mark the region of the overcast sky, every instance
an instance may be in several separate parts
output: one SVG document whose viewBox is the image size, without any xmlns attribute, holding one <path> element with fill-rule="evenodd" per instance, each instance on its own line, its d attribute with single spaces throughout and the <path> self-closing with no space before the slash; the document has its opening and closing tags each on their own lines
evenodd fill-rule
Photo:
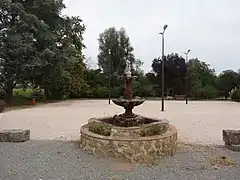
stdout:
<svg viewBox="0 0 240 180">
<path fill-rule="evenodd" d="M 240 68 L 240 0 L 64 0 L 67 7 L 64 13 L 71 16 L 80 16 L 86 26 L 86 31 L 84 34 L 84 42 L 87 48 L 84 52 L 86 56 L 92 58 L 93 63 L 97 64 L 98 44 L 98 40 L 99 34 L 108 28 L 114 26 L 119 29 L 121 27 L 125 28 L 132 44 L 135 50 L 134 52 L 135 56 L 144 62 L 143 68 L 146 72 L 151 70 L 151 63 L 154 58 L 160 56 L 161 52 L 161 37 L 158 33 L 161 31 L 164 24 L 168 24 L 168 28 L 165 37 L 165 54 L 175 52 L 181 55 L 189 48 L 191 49 L 190 57 L 196 57 L 210 64 L 218 72 L 227 69 L 232 69 L 236 70 Z"/>
</svg>

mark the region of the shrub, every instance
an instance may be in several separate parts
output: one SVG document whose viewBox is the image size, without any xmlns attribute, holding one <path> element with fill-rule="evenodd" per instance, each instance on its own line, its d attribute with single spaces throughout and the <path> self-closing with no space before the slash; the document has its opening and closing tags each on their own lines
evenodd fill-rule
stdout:
<svg viewBox="0 0 240 180">
<path fill-rule="evenodd" d="M 94 92 L 94 97 L 103 98 L 107 98 L 109 93 L 109 88 L 105 87 L 100 87 L 100 86 L 96 88 Z"/>
<path fill-rule="evenodd" d="M 41 89 L 40 91 L 36 89 L 14 89 L 14 94 L 12 95 L 20 97 L 27 99 L 30 99 L 35 98 L 41 100 L 39 99 L 44 99 L 45 96 L 43 91 Z"/>
<path fill-rule="evenodd" d="M 156 94 L 154 94 L 153 86 L 151 85 L 147 85 L 149 86 L 139 86 L 133 89 L 134 96 L 147 97 L 152 97 Z"/>
<path fill-rule="evenodd" d="M 106 124 L 100 123 L 93 122 L 89 123 L 89 131 L 90 131 L 97 134 L 105 136 L 110 136 L 111 132 L 111 126 L 110 126 Z"/>
<path fill-rule="evenodd" d="M 217 98 L 218 94 L 218 92 L 216 88 L 212 86 L 206 86 L 202 88 L 201 88 L 198 93 L 198 98 L 201 99 L 213 99 Z"/>
<path fill-rule="evenodd" d="M 231 99 L 234 101 L 240 102 L 240 87 L 235 87 L 235 88 L 231 90 L 230 95 Z"/>
<path fill-rule="evenodd" d="M 15 96 L 19 96 L 28 97 L 32 96 L 33 93 L 37 91 L 36 90 L 30 89 L 14 89 L 13 92 L 14 97 Z"/>
<path fill-rule="evenodd" d="M 141 137 L 145 137 L 150 136 L 160 135 L 164 133 L 165 131 L 166 133 L 166 127 L 159 124 L 155 124 L 155 125 L 150 126 L 146 128 L 141 129 L 140 134 Z"/>
<path fill-rule="evenodd" d="M 113 87 L 111 91 L 111 97 L 116 98 L 117 98 L 123 95 L 124 91 L 124 88 L 122 87 Z"/>
</svg>

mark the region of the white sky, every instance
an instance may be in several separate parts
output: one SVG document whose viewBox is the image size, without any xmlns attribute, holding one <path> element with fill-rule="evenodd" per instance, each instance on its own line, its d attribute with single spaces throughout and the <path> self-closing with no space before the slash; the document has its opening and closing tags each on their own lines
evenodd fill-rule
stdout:
<svg viewBox="0 0 240 180">
<path fill-rule="evenodd" d="M 218 72 L 227 69 L 231 69 L 236 70 L 240 68 L 240 0 L 63 0 L 67 7 L 63 13 L 72 16 L 80 16 L 86 26 L 86 31 L 84 34 L 84 42 L 87 47 L 84 52 L 87 57 L 91 57 L 93 64 L 97 64 L 98 42 L 99 34 L 108 28 L 114 26 L 119 29 L 121 27 L 125 28 L 132 44 L 135 50 L 134 52 L 135 56 L 144 62 L 143 68 L 146 72 L 151 70 L 151 64 L 153 59 L 161 55 L 161 37 L 158 33 L 161 31 L 164 24 L 168 24 L 168 28 L 165 37 L 165 54 L 175 52 L 181 55 L 189 48 L 191 49 L 190 57 L 196 57 L 210 64 Z"/>
</svg>

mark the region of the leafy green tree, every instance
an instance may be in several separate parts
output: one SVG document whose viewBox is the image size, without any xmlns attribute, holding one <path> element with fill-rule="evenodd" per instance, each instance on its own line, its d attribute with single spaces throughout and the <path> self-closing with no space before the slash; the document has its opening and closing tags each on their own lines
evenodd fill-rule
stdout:
<svg viewBox="0 0 240 180">
<path fill-rule="evenodd" d="M 69 75 L 72 71 L 74 63 L 78 68 L 84 68 L 84 66 L 78 66 L 83 60 L 82 49 L 84 48 L 82 35 L 85 29 L 81 19 L 78 17 L 72 17 L 62 16 L 61 13 L 65 6 L 64 5 L 62 0 L 45 0 L 25 1 L 17 0 L 13 1 L 5 0 L 0 1 L 0 60 L 1 86 L 5 91 L 7 100 L 10 101 L 14 87 L 18 82 L 28 86 L 30 82 L 36 86 L 44 89 L 47 97 L 59 98 L 68 93 L 64 90 L 72 88 L 68 88 L 64 87 L 71 84 L 62 81 L 67 80 L 73 75 Z M 78 80 L 75 81 L 83 82 L 83 77 L 78 74 Z"/>
<path fill-rule="evenodd" d="M 61 93 L 66 96 L 64 97 L 71 98 L 78 98 L 86 96 L 86 93 L 89 87 L 89 86 L 85 80 L 84 77 L 85 69 L 85 65 L 81 59 L 80 59 L 76 61 L 77 62 L 72 61 L 69 66 L 67 70 L 66 68 L 62 73 L 60 82 L 58 86 L 60 86 L 63 92 Z"/>
<path fill-rule="evenodd" d="M 164 71 L 165 85 L 166 89 L 170 89 L 173 91 L 173 95 L 176 94 L 184 94 L 185 92 L 185 88 L 186 70 L 186 66 L 185 59 L 177 54 L 178 53 L 173 53 L 168 55 L 167 55 L 165 59 L 164 60 Z M 159 83 L 159 87 L 161 87 L 162 75 L 162 59 L 158 58 L 157 58 L 153 60 L 152 67 L 153 70 L 156 74 L 156 82 L 158 82 Z"/>
<path fill-rule="evenodd" d="M 40 32 L 40 29 L 44 31 L 47 27 L 45 23 L 38 19 L 34 14 L 28 13 L 24 6 L 24 1 L 17 1 L 1 0 L 0 3 L 0 68 L 0 83 L 1 87 L 5 93 L 5 98 L 7 102 L 11 102 L 13 94 L 13 89 L 17 83 L 22 82 L 26 79 L 28 73 L 36 66 L 38 62 L 37 53 L 35 45 L 36 39 L 33 37 Z"/>
<path fill-rule="evenodd" d="M 240 86 L 236 87 L 230 91 L 230 96 L 233 101 L 235 101 L 240 102 Z"/>
<path fill-rule="evenodd" d="M 127 35 L 125 29 L 121 28 L 118 32 L 115 27 L 111 27 L 100 34 L 99 41 L 99 45 L 98 64 L 101 69 L 102 69 L 104 74 L 108 74 L 109 72 L 109 60 L 111 69 L 110 70 L 111 74 L 114 74 L 118 76 L 122 76 L 124 72 L 126 58 L 127 59 L 132 63 L 133 70 L 139 69 L 142 63 L 140 60 L 136 60 L 136 59 L 133 53 L 134 48 L 131 46 L 129 37 Z"/>
<path fill-rule="evenodd" d="M 198 98 L 201 99 L 214 99 L 218 97 L 218 92 L 216 88 L 214 86 L 210 85 L 206 85 L 206 86 L 199 89 L 198 94 Z"/>
<path fill-rule="evenodd" d="M 200 59 L 194 58 L 196 59 L 190 59 L 188 63 L 189 81 L 189 87 L 190 95 L 195 99 L 209 99 L 214 98 L 217 96 L 216 91 L 216 77 L 214 69 L 211 69 L 209 64 L 206 64 L 205 62 L 198 60 Z"/>
<path fill-rule="evenodd" d="M 49 93 L 46 95 L 53 95 L 53 98 L 61 98 L 64 94 L 61 89 L 59 81 L 61 81 L 62 73 L 66 73 L 65 69 L 71 69 L 73 64 L 77 61 L 77 65 L 83 63 L 83 59 L 82 50 L 84 48 L 82 35 L 85 29 L 84 25 L 82 25 L 82 20 L 77 17 L 71 17 L 73 18 L 66 17 L 63 22 L 61 29 L 58 29 L 57 32 L 58 41 L 53 41 L 57 46 L 52 49 L 49 46 L 50 52 L 50 57 L 47 52 L 43 57 L 45 61 L 43 68 L 39 69 L 38 74 L 38 80 L 41 81 L 36 83 L 46 90 L 44 91 Z M 83 82 L 83 76 L 77 76 L 74 78 L 79 77 L 78 81 Z M 83 69 L 78 71 L 82 72 L 84 70 L 85 66 L 78 66 L 78 68 L 82 67 Z"/>
<path fill-rule="evenodd" d="M 217 84 L 219 91 L 220 95 L 225 97 L 226 99 L 229 95 L 230 91 L 238 85 L 239 85 L 238 81 L 239 79 L 239 75 L 238 73 L 233 71 L 234 70 L 226 70 L 221 73 L 220 74 L 217 79 Z"/>
<path fill-rule="evenodd" d="M 85 95 L 85 97 L 100 97 L 102 93 L 103 94 L 107 94 L 107 95 L 103 95 L 107 97 L 109 90 L 108 89 L 106 86 L 106 85 L 108 82 L 108 77 L 101 72 L 101 69 L 89 69 L 87 68 L 84 76 L 87 83 L 89 87 L 86 92 Z M 104 93 L 101 92 L 105 91 L 104 92 Z"/>
<path fill-rule="evenodd" d="M 30 12 L 38 12 L 34 14 L 45 23 L 49 27 L 45 31 L 40 34 L 37 34 L 36 39 L 36 46 L 39 53 L 39 57 L 41 60 L 38 66 L 36 66 L 33 72 L 32 77 L 32 81 L 36 86 L 40 86 L 40 88 L 44 89 L 46 95 L 48 99 L 58 99 L 63 97 L 69 95 L 70 92 L 66 92 L 66 89 L 72 90 L 78 93 L 79 89 L 73 90 L 71 84 L 62 81 L 68 81 L 68 78 L 72 79 L 74 77 L 75 80 L 72 82 L 83 82 L 83 77 L 78 75 L 79 76 L 72 76 L 71 73 L 76 73 L 71 69 L 76 69 L 72 66 L 77 66 L 79 71 L 79 72 L 83 72 L 85 67 L 81 65 L 84 58 L 82 54 L 82 49 L 84 48 L 83 39 L 83 32 L 85 31 L 85 27 L 82 23 L 82 20 L 78 17 L 72 17 L 62 16 L 61 13 L 65 6 L 62 0 L 38 0 L 34 1 L 30 1 L 26 4 L 27 8 Z M 82 71 L 78 68 L 83 67 Z M 67 84 L 70 87 L 66 87 Z M 77 86 L 74 87 L 78 88 Z"/>
</svg>

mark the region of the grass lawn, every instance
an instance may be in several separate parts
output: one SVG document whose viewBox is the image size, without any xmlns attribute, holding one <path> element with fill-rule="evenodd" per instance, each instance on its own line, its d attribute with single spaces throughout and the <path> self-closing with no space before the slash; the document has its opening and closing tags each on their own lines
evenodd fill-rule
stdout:
<svg viewBox="0 0 240 180">
<path fill-rule="evenodd" d="M 36 103 L 34 106 L 33 102 L 33 98 L 34 93 L 38 92 L 38 90 L 34 89 L 14 89 L 13 92 L 13 96 L 11 104 L 5 104 L 5 111 L 8 111 L 17 109 L 21 109 L 30 108 L 45 104 L 49 103 L 58 102 L 56 101 L 51 100 L 46 100 L 43 98 L 39 98 L 41 99 L 36 98 Z M 45 95 L 43 94 L 42 94 L 43 96 Z"/>
</svg>

